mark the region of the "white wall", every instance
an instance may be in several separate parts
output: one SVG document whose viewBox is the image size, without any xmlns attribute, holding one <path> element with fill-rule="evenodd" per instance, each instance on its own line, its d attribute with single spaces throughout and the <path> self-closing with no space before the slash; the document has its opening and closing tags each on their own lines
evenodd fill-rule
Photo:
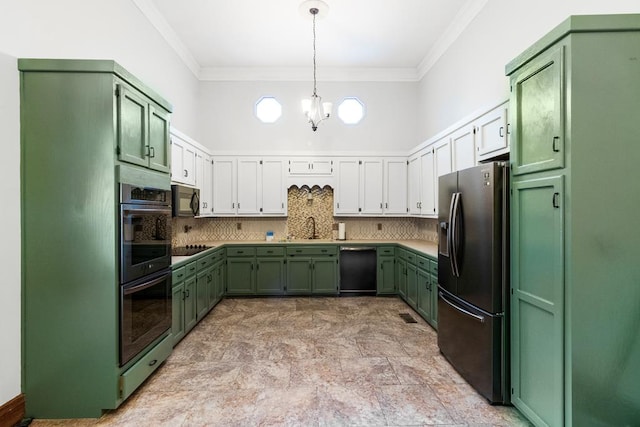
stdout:
<svg viewBox="0 0 640 427">
<path fill-rule="evenodd" d="M 80 0 L 62 0 L 53 2 L 45 0 L 2 1 L 0 9 L 0 120 L 2 156 L 0 156 L 0 188 L 5 203 L 0 211 L 0 224 L 4 225 L 0 244 L 0 268 L 3 278 L 0 282 L 0 324 L 2 328 L 0 359 L 0 406 L 21 393 L 20 334 L 21 327 L 20 308 L 21 273 L 20 266 L 20 198 L 19 77 L 16 61 L 17 57 L 81 58 L 114 59 L 173 104 L 175 109 L 172 120 L 176 126 L 194 137 L 198 136 L 197 113 L 198 81 L 142 14 L 131 0 L 90 1 Z"/>
<path fill-rule="evenodd" d="M 541 0 L 534 2 L 526 2 L 507 0 L 490 0 L 465 31 L 419 83 L 419 101 L 418 136 L 420 140 L 425 140 L 459 120 L 476 111 L 508 99 L 509 93 L 508 79 L 503 72 L 506 64 L 570 15 L 589 14 L 640 13 L 639 0 Z"/>
<path fill-rule="evenodd" d="M 310 97 L 313 89 L 313 82 L 201 82 L 201 97 L 200 120 L 202 138 L 199 142 L 215 151 L 304 151 L 308 152 L 337 151 L 406 151 L 418 143 L 416 131 L 417 83 L 391 83 L 369 82 L 350 83 L 338 82 L 318 82 L 318 93 L 324 101 L 334 102 L 333 117 L 321 123 L 316 132 L 312 131 L 302 112 L 301 99 Z M 338 103 L 346 97 L 358 97 L 365 104 L 365 118 L 357 125 L 345 125 L 337 116 Z M 254 104 L 263 96 L 275 96 L 282 105 L 283 115 L 275 124 L 264 124 L 255 117 Z"/>
<path fill-rule="evenodd" d="M 174 105 L 172 122 L 177 128 L 197 139 L 199 130 L 196 112 L 199 82 L 131 0 L 88 1 L 84 0 L 61 0 L 57 1 L 37 0 L 15 0 L 10 2 L 4 1 L 0 11 L 0 51 L 16 57 L 104 59 L 113 59 Z"/>
<path fill-rule="evenodd" d="M 3 277 L 0 283 L 0 322 L 3 332 L 0 338 L 2 349 L 0 353 L 0 405 L 20 394 L 21 390 L 21 326 L 20 310 L 21 302 L 20 296 L 21 284 L 20 255 L 21 240 L 20 223 L 20 174 L 19 79 L 16 59 L 0 53 L 0 121 L 2 154 L 0 158 L 0 194 L 3 194 L 5 202 L 0 210 L 0 222 L 3 226 L 2 238 L 0 242 L 0 269 Z"/>
</svg>

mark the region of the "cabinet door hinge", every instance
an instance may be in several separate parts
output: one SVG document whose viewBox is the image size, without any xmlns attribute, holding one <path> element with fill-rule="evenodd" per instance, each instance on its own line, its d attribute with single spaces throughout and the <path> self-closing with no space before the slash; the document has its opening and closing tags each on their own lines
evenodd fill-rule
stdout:
<svg viewBox="0 0 640 427">
<path fill-rule="evenodd" d="M 263 165 L 263 161 L 261 159 L 259 162 L 260 165 Z"/>
<path fill-rule="evenodd" d="M 119 145 L 116 148 L 116 154 L 119 155 L 121 154 L 121 149 Z"/>
<path fill-rule="evenodd" d="M 118 84 L 115 89 L 115 96 L 118 97 L 120 96 L 120 87 Z"/>
<path fill-rule="evenodd" d="M 260 212 L 263 212 L 263 208 L 260 208 Z"/>
<path fill-rule="evenodd" d="M 358 164 L 361 165 L 362 165 L 362 161 L 360 159 Z"/>
</svg>

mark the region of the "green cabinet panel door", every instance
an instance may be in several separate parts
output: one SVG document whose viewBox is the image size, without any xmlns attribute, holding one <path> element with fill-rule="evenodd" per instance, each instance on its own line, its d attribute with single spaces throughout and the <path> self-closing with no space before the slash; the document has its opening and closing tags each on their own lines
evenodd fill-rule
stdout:
<svg viewBox="0 0 640 427">
<path fill-rule="evenodd" d="M 235 257 L 233 258 L 227 258 L 227 288 L 226 290 L 228 295 L 251 295 L 255 294 L 254 257 Z"/>
<path fill-rule="evenodd" d="M 142 166 L 148 166 L 148 161 L 147 152 L 148 146 L 147 142 L 148 138 L 148 102 L 145 97 L 132 88 L 128 88 L 125 84 L 119 84 L 116 91 L 118 109 L 117 113 L 118 135 L 119 159 L 126 162 Z"/>
<path fill-rule="evenodd" d="M 411 307 L 415 309 L 417 304 L 418 290 L 418 285 L 417 281 L 418 277 L 417 275 L 418 269 L 414 264 L 408 263 L 406 270 L 406 301 Z"/>
<path fill-rule="evenodd" d="M 149 119 L 149 168 L 162 172 L 170 172 L 170 155 L 171 151 L 170 146 L 170 125 L 169 114 L 163 109 L 153 105 L 149 105 L 148 115 Z"/>
<path fill-rule="evenodd" d="M 172 289 L 172 327 L 173 345 L 177 344 L 185 335 L 185 324 L 184 295 L 184 280 L 178 285 L 174 285 Z"/>
<path fill-rule="evenodd" d="M 431 322 L 432 318 L 432 289 L 431 274 L 421 269 L 418 269 L 416 278 L 417 284 L 417 293 L 416 310 L 426 321 Z"/>
<path fill-rule="evenodd" d="M 256 293 L 260 295 L 280 295 L 284 293 L 285 279 L 285 264 L 283 258 L 275 257 L 260 257 L 256 259 Z"/>
<path fill-rule="evenodd" d="M 210 289 L 212 282 L 211 268 L 209 267 L 197 273 L 196 284 L 196 316 L 198 320 L 202 319 L 207 313 L 209 309 L 209 301 Z"/>
<path fill-rule="evenodd" d="M 514 182 L 512 186 L 512 297 L 511 309 L 512 347 L 512 403 L 539 425 L 562 426 L 564 418 L 563 406 L 559 403 L 564 399 L 564 354 L 563 350 L 564 330 L 564 217 L 563 212 L 564 198 L 563 175 Z"/>
<path fill-rule="evenodd" d="M 564 51 L 563 46 L 558 46 L 533 61 L 512 80 L 512 97 L 510 108 L 516 118 L 513 125 L 511 144 L 518 146 L 512 151 L 515 155 L 512 161 L 512 167 L 514 175 L 536 172 L 564 167 L 564 126 L 563 55 Z"/>
<path fill-rule="evenodd" d="M 406 300 L 407 290 L 407 262 L 402 259 L 396 258 L 396 270 L 395 268 L 396 276 L 396 282 L 398 286 L 398 292 L 401 297 Z"/>
<path fill-rule="evenodd" d="M 395 260 L 395 256 L 378 256 L 377 285 L 377 294 L 395 294 L 397 291 L 396 287 Z"/>
<path fill-rule="evenodd" d="M 338 259 L 334 257 L 318 257 L 313 259 L 312 264 L 312 294 L 336 294 L 339 292 L 338 285 Z"/>
<path fill-rule="evenodd" d="M 197 321 L 196 296 L 196 277 L 192 276 L 185 280 L 184 289 L 184 315 L 185 335 L 196 325 Z"/>
<path fill-rule="evenodd" d="M 438 277 L 436 272 L 435 276 L 434 273 L 430 274 L 431 292 L 431 312 L 430 323 L 433 328 L 437 330 L 438 326 Z"/>
<path fill-rule="evenodd" d="M 312 280 L 311 269 L 312 263 L 311 258 L 305 257 L 296 257 L 287 259 L 286 268 L 287 266 L 287 277 L 286 294 L 310 294 L 312 289 Z"/>
</svg>

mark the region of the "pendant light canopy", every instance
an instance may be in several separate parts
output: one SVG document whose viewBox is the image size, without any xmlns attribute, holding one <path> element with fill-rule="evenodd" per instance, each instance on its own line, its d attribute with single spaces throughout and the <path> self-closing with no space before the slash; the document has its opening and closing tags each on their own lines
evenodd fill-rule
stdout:
<svg viewBox="0 0 640 427">
<path fill-rule="evenodd" d="M 313 131 L 316 131 L 319 123 L 330 117 L 332 108 L 332 103 L 328 102 L 322 102 L 322 98 L 317 93 L 316 64 L 316 18 L 325 16 L 328 11 L 328 6 L 325 2 L 318 0 L 307 0 L 300 5 L 300 13 L 311 15 L 313 23 L 313 93 L 310 99 L 306 99 L 302 100 L 302 108 L 311 126 Z"/>
</svg>

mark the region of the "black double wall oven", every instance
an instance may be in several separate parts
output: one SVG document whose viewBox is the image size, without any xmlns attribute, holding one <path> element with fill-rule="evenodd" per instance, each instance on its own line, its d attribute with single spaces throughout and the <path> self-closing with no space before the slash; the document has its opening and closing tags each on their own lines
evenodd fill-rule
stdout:
<svg viewBox="0 0 640 427">
<path fill-rule="evenodd" d="M 167 190 L 121 183 L 120 188 L 120 320 L 120 365 L 123 366 L 156 340 L 168 332 L 171 326 L 171 208 L 171 191 Z"/>
</svg>

